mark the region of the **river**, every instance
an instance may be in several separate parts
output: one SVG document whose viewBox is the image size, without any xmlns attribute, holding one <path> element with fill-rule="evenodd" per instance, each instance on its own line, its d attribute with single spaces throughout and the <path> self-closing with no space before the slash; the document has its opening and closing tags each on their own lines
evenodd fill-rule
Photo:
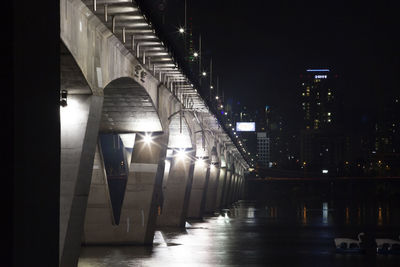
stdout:
<svg viewBox="0 0 400 267">
<path fill-rule="evenodd" d="M 227 209 L 208 217 L 201 221 L 188 221 L 186 229 L 165 229 L 156 231 L 153 247 L 130 246 L 98 247 L 83 247 L 78 267 L 123 266 L 308 266 L 400 266 L 400 255 L 377 255 L 373 246 L 374 237 L 383 237 L 397 239 L 400 234 L 400 207 L 390 202 L 369 201 L 342 201 L 300 198 L 296 199 L 270 199 L 266 197 L 255 201 L 239 201 Z M 365 232 L 364 241 L 368 248 L 366 254 L 354 255 L 336 254 L 333 239 L 337 237 L 357 238 L 358 232 Z"/>
</svg>

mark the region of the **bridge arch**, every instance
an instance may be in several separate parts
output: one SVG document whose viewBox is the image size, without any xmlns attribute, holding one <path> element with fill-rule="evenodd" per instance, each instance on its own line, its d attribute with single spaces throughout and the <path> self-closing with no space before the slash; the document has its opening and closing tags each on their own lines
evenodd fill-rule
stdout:
<svg viewBox="0 0 400 267">
<path fill-rule="evenodd" d="M 128 133 L 137 132 L 162 132 L 162 125 L 155 106 L 150 96 L 147 92 L 145 88 L 138 83 L 131 77 L 120 77 L 108 83 L 104 90 L 104 98 L 100 128 L 100 132 Z"/>
</svg>

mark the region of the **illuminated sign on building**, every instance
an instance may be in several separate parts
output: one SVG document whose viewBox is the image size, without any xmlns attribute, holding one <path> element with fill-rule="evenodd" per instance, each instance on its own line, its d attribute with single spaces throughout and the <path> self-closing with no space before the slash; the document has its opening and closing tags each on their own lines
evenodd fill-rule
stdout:
<svg viewBox="0 0 400 267">
<path fill-rule="evenodd" d="M 255 122 L 237 122 L 236 125 L 236 131 L 239 132 L 254 132 L 255 130 Z"/>
<path fill-rule="evenodd" d="M 331 70 L 327 69 L 307 69 L 307 72 L 328 72 Z"/>
<path fill-rule="evenodd" d="M 326 79 L 327 77 L 327 75 L 315 75 L 315 79 Z"/>
</svg>

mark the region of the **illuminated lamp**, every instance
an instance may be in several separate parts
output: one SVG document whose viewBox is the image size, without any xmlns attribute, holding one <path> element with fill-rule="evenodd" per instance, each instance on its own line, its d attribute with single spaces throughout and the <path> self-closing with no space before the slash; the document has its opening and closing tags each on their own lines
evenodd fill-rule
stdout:
<svg viewBox="0 0 400 267">
<path fill-rule="evenodd" d="M 60 105 L 63 107 L 66 107 L 67 105 L 67 97 L 68 93 L 67 90 L 62 90 L 61 95 Z"/>
<path fill-rule="evenodd" d="M 151 134 L 146 133 L 144 137 L 143 136 L 143 141 L 147 144 L 153 143 L 152 142 L 152 138 Z"/>
<path fill-rule="evenodd" d="M 186 156 L 186 154 L 185 150 L 182 149 L 178 150 L 178 151 L 176 156 L 178 160 L 184 160 Z"/>
</svg>

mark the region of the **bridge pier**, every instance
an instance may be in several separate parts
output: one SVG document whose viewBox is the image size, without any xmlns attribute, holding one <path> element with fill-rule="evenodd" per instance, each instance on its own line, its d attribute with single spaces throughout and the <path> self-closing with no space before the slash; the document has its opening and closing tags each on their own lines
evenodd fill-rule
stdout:
<svg viewBox="0 0 400 267">
<path fill-rule="evenodd" d="M 201 219 L 203 215 L 207 193 L 208 183 L 209 183 L 210 171 L 209 162 L 201 159 L 197 159 L 195 163 L 193 178 L 191 189 L 189 204 L 188 211 L 188 218 L 197 219 Z"/>
<path fill-rule="evenodd" d="M 229 201 L 229 194 L 231 185 L 232 177 L 232 171 L 228 169 L 227 172 L 225 180 L 225 183 L 223 191 L 222 208 L 226 208 L 230 203 L 228 203 Z"/>
<path fill-rule="evenodd" d="M 184 152 L 174 150 L 171 165 L 168 175 L 164 179 L 165 188 L 163 188 L 163 202 L 161 214 L 157 219 L 157 225 L 163 227 L 184 227 L 186 220 L 194 170 L 194 164 L 191 158 L 195 156 L 190 151 L 186 154 L 180 154 Z"/>
<path fill-rule="evenodd" d="M 76 266 L 80 251 L 80 245 L 89 190 L 92 176 L 93 162 L 96 147 L 97 135 L 100 122 L 103 97 L 90 95 L 70 95 L 68 98 L 68 106 L 62 107 L 60 112 L 61 130 L 61 169 L 60 192 L 60 266 Z"/>
<path fill-rule="evenodd" d="M 215 209 L 218 210 L 222 208 L 223 204 L 223 199 L 224 189 L 226 181 L 227 173 L 227 168 L 225 167 L 221 167 L 219 172 L 218 181 L 217 193 L 216 200 Z"/>
<path fill-rule="evenodd" d="M 165 136 L 153 134 L 151 144 L 144 141 L 144 134 L 136 133 L 123 202 L 122 205 L 120 219 L 118 225 L 113 219 L 113 211 L 106 176 L 106 172 L 103 165 L 100 171 L 95 171 L 93 181 L 91 188 L 86 216 L 84 238 L 83 243 L 88 244 L 102 244 L 106 245 L 113 244 L 152 244 L 156 224 L 157 208 L 161 192 L 161 183 L 164 170 L 164 164 L 165 146 Z M 101 154 L 99 154 L 99 158 L 96 158 L 96 164 L 105 162 L 100 160 Z"/>
<path fill-rule="evenodd" d="M 235 202 L 239 200 L 239 188 L 240 184 L 241 176 L 242 175 L 238 174 L 237 179 L 235 186 L 234 199 Z"/>
<path fill-rule="evenodd" d="M 217 206 L 217 200 L 218 186 L 220 169 L 219 168 L 214 166 L 215 165 L 211 165 L 210 168 L 210 172 L 207 190 L 204 213 L 205 212 L 207 214 L 211 214 L 216 210 Z"/>
<path fill-rule="evenodd" d="M 232 175 L 231 188 L 230 186 L 229 196 L 229 200 L 228 205 L 229 205 L 235 202 L 235 191 L 237 179 L 237 175 L 238 174 L 234 173 Z"/>
<path fill-rule="evenodd" d="M 236 201 L 240 200 L 241 198 L 240 194 L 240 190 L 242 178 L 241 174 L 240 176 L 239 174 L 238 179 L 237 186 L 235 196 L 236 194 Z"/>
</svg>

